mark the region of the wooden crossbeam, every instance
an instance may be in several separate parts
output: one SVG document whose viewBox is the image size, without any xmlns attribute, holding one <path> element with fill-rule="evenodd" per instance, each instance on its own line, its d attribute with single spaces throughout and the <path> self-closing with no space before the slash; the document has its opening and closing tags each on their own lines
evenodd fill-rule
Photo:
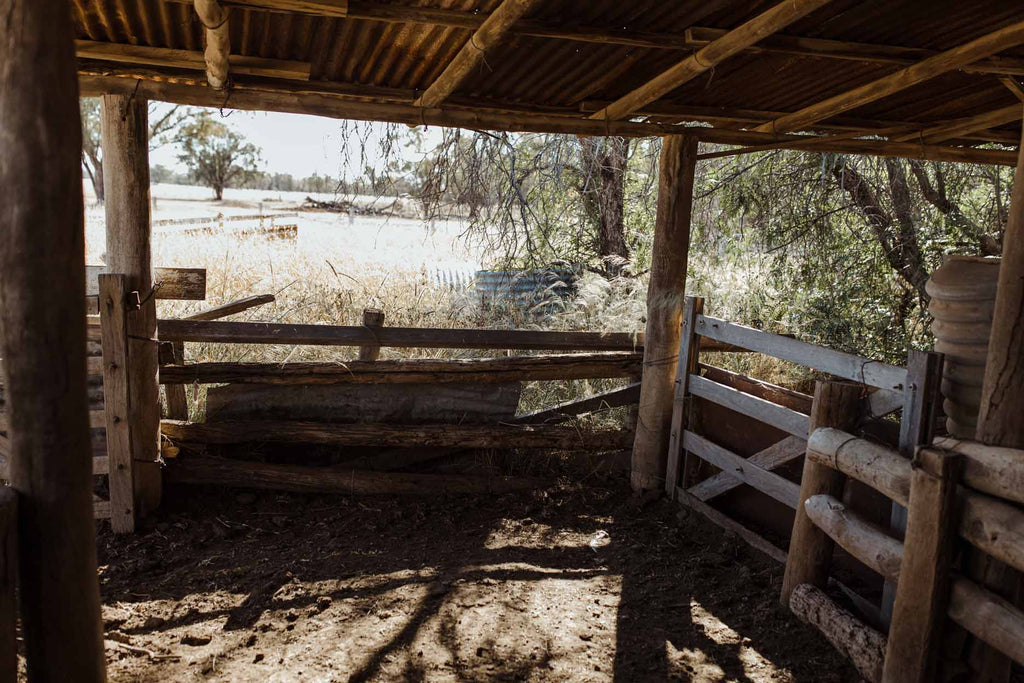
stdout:
<svg viewBox="0 0 1024 683">
<path fill-rule="evenodd" d="M 228 13 L 217 0 L 194 0 L 194 7 L 204 27 L 205 43 L 205 57 L 207 78 L 209 85 L 215 89 L 222 89 L 228 86 L 229 78 L 229 65 L 230 41 L 228 19 Z"/>
<path fill-rule="evenodd" d="M 782 440 L 748 458 L 749 462 L 765 470 L 770 471 L 777 469 L 783 465 L 799 458 L 804 454 L 806 447 L 806 439 L 793 436 L 789 436 Z M 704 502 L 733 490 L 745 482 L 735 477 L 727 471 L 723 471 L 687 489 L 689 493 Z"/>
<path fill-rule="evenodd" d="M 521 17 L 539 4 L 540 0 L 504 0 L 500 6 L 486 19 L 463 46 L 441 74 L 427 89 L 415 104 L 421 107 L 436 107 L 458 88 L 461 84 L 483 65 L 487 53 L 502 43 L 513 24 Z"/>
<path fill-rule="evenodd" d="M 917 133 L 900 136 L 892 139 L 899 142 L 919 140 L 931 144 L 962 137 L 970 133 L 1018 121 L 1024 116 L 1024 105 L 1019 103 L 950 123 L 934 126 Z"/>
<path fill-rule="evenodd" d="M 642 137 L 690 133 L 698 135 L 702 141 L 724 144 L 757 144 L 782 140 L 787 138 L 751 131 L 672 125 L 653 122 L 605 121 L 523 112 L 422 108 L 403 103 L 353 101 L 331 91 L 329 86 L 248 77 L 234 81 L 230 107 L 241 110 L 273 111 L 358 120 L 383 121 L 413 125 L 432 125 L 491 130 Z M 176 82 L 156 80 L 165 76 L 161 73 L 140 74 L 137 69 L 120 77 L 103 71 L 94 71 L 79 65 L 80 96 L 94 96 L 104 93 L 133 93 L 146 99 L 198 106 L 223 107 L 223 94 L 197 83 L 183 82 L 179 72 Z M 982 164 L 1017 165 L 1017 153 L 1007 151 L 854 139 L 831 143 L 825 142 L 812 151 L 872 155 Z M 805 136 L 789 136 L 791 140 L 806 144 Z"/>
<path fill-rule="evenodd" d="M 1024 102 L 1024 86 L 1015 78 L 1011 76 L 1004 76 L 999 79 L 1020 101 Z"/>
<path fill-rule="evenodd" d="M 811 105 L 797 112 L 778 118 L 755 129 L 760 132 L 783 133 L 803 129 L 815 123 L 902 91 L 910 87 L 977 61 L 1024 42 L 1024 21 L 1020 21 L 929 58 L 884 77 Z"/>
<path fill-rule="evenodd" d="M 725 34 L 669 69 L 590 117 L 599 120 L 616 120 L 624 118 L 646 105 L 656 100 L 767 36 L 780 30 L 826 4 L 830 0 L 786 0 Z"/>
<path fill-rule="evenodd" d="M 207 66 L 204 54 L 198 51 L 145 46 L 85 40 L 75 40 L 76 56 L 80 58 L 93 59 L 114 62 L 196 70 L 205 70 Z M 229 55 L 230 67 L 233 73 L 257 76 L 262 76 L 300 80 L 308 80 L 311 66 L 309 62 L 304 62 L 237 55 Z"/>
</svg>

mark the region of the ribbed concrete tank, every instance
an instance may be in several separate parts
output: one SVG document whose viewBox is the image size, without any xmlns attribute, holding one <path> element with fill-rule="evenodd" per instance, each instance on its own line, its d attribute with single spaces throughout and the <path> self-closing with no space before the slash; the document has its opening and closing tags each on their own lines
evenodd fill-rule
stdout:
<svg viewBox="0 0 1024 683">
<path fill-rule="evenodd" d="M 944 398 L 944 411 L 947 417 L 947 430 L 953 436 L 973 439 L 975 435 L 997 288 L 1000 259 L 950 255 L 927 283 L 926 290 L 931 298 L 929 309 L 934 319 L 932 330 L 936 339 L 935 348 L 946 355 L 941 391 Z"/>
</svg>

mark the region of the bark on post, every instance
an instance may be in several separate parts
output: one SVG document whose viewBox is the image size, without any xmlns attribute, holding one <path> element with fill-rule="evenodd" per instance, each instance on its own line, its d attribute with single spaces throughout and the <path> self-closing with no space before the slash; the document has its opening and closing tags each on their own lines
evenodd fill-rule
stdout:
<svg viewBox="0 0 1024 683">
<path fill-rule="evenodd" d="M 1006 229 L 1004 234 L 1002 260 L 990 338 L 976 434 L 976 440 L 987 445 L 1024 448 L 1024 420 L 1020 420 L 1024 405 L 1024 146 L 1022 146 L 1016 169 Z M 987 579 L 986 584 L 1019 604 L 1021 574 L 989 558 L 979 557 L 974 559 L 971 574 L 974 579 Z M 1004 655 L 982 643 L 976 643 L 972 658 L 983 670 L 983 674 L 994 680 L 1005 680 L 1009 678 L 1010 660 Z"/>
<path fill-rule="evenodd" d="M 664 486 L 673 407 L 674 387 L 678 358 L 682 310 L 685 291 L 690 233 L 692 199 L 698 144 L 696 137 L 686 135 L 665 137 L 661 154 L 658 205 L 648 296 L 648 304 L 641 394 L 632 460 L 631 479 L 634 490 L 660 489 Z"/>
<path fill-rule="evenodd" d="M 842 500 L 845 475 L 808 457 L 805 461 L 801 481 L 799 504 L 796 511 L 783 583 L 781 604 L 788 608 L 793 590 L 801 584 L 809 584 L 822 588 L 826 587 L 834 543 L 828 535 L 813 523 L 804 509 L 804 503 L 813 496 L 825 494 Z M 850 383 L 818 381 L 816 386 L 810 421 L 810 432 L 823 427 L 834 427 L 848 432 L 853 430 L 859 421 L 859 403 L 862 390 L 860 385 Z"/>
<path fill-rule="evenodd" d="M 81 159 L 82 141 L 70 7 L 68 1 L 36 2 L 0 0 L 0 183 L 5 197 L 0 214 L 0 325 L 7 378 L 6 390 L 11 454 L 10 479 L 18 495 L 18 554 L 22 619 L 29 679 L 35 681 L 104 681 L 105 670 L 96 565 L 86 373 L 84 233 Z"/>
<path fill-rule="evenodd" d="M 363 314 L 363 326 L 372 331 L 383 327 L 385 319 L 384 311 L 377 309 L 364 309 Z M 380 344 L 375 345 L 364 345 L 359 348 L 359 360 L 364 361 L 375 361 L 379 358 L 380 350 Z"/>
<path fill-rule="evenodd" d="M 130 408 L 129 417 L 134 465 L 133 472 L 137 514 L 147 514 L 159 505 L 161 490 L 159 456 L 160 395 L 158 382 L 158 346 L 156 342 L 156 318 L 155 297 L 151 295 L 152 283 L 149 161 L 148 154 L 148 102 L 129 95 L 105 95 L 102 99 L 102 132 L 105 170 L 106 262 L 108 272 L 126 275 L 129 289 L 138 292 L 142 308 L 129 310 L 127 322 L 130 370 L 129 383 Z"/>
</svg>

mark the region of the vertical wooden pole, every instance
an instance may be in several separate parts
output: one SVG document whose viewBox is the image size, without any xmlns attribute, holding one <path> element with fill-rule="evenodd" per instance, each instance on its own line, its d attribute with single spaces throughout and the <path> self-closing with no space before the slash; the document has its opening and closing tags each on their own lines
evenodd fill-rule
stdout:
<svg viewBox="0 0 1024 683">
<path fill-rule="evenodd" d="M 166 398 L 166 407 L 167 417 L 171 419 L 187 421 L 189 417 L 188 410 L 188 402 L 185 384 L 175 384 L 173 385 L 165 385 L 164 390 Z M 184 342 L 173 342 L 171 346 L 173 357 L 173 362 L 180 365 L 184 363 Z"/>
<path fill-rule="evenodd" d="M 385 317 L 384 312 L 378 309 L 364 309 L 363 314 L 363 326 L 374 331 L 379 329 L 384 325 Z M 379 358 L 380 350 L 380 345 L 364 345 L 359 348 L 359 360 L 364 361 L 374 361 Z"/>
<path fill-rule="evenodd" d="M 109 482 L 112 530 L 118 533 L 132 533 L 135 528 L 135 512 L 133 478 L 132 436 L 130 425 L 129 375 L 130 369 L 128 354 L 127 316 L 126 305 L 129 293 L 126 276 L 119 274 L 101 274 L 99 278 L 99 306 L 101 319 L 103 366 L 104 409 L 109 470 Z"/>
<path fill-rule="evenodd" d="M 935 679 L 938 648 L 946 619 L 946 608 L 949 596 L 950 568 L 958 519 L 955 508 L 960 456 L 954 453 L 939 454 L 934 451 L 922 451 L 912 473 L 909 506 L 903 556 L 887 645 L 883 679 L 884 683 L 924 683 Z"/>
<path fill-rule="evenodd" d="M 661 489 L 664 485 L 673 407 L 674 387 L 679 349 L 680 325 L 685 290 L 690 234 L 692 200 L 698 144 L 696 137 L 686 135 L 664 137 L 660 161 L 658 206 L 647 300 L 647 316 L 641 394 L 631 468 L 631 479 L 634 490 Z"/>
<path fill-rule="evenodd" d="M 129 340 L 129 423 L 132 434 L 133 458 L 136 462 L 133 471 L 137 513 L 146 514 L 156 508 L 160 502 L 159 431 L 160 409 L 155 297 L 151 296 L 152 282 L 149 160 L 148 155 L 148 103 L 131 95 L 105 95 L 102 99 L 102 125 L 106 224 L 107 272 L 125 274 L 129 290 L 138 292 L 141 308 L 129 311 L 127 325 Z"/>
<path fill-rule="evenodd" d="M 804 510 L 804 502 L 812 496 L 822 493 L 841 500 L 846 476 L 831 468 L 805 459 L 801 482 L 799 504 L 796 511 L 783 582 L 781 604 L 788 609 L 791 594 L 798 585 L 808 583 L 823 589 L 826 587 L 834 544 L 830 537 L 813 523 Z M 818 381 L 816 385 L 810 418 L 810 431 L 823 427 L 832 427 L 847 431 L 855 429 L 860 420 L 860 400 L 862 392 L 860 385 L 850 383 Z"/>
<path fill-rule="evenodd" d="M 688 412 L 689 404 L 687 400 L 689 377 L 696 369 L 699 352 L 699 336 L 696 332 L 696 324 L 697 316 L 703 313 L 704 299 L 697 297 L 687 297 L 681 323 L 681 333 L 670 435 L 665 486 L 668 497 L 674 500 L 676 487 L 680 482 L 680 464 L 684 464 L 683 487 L 688 489 L 692 473 L 685 470 L 693 468 L 693 459 L 687 456 L 683 462 L 684 455 L 682 447 L 684 430 L 688 428 Z"/>
<path fill-rule="evenodd" d="M 908 459 L 912 459 L 918 446 L 932 443 L 936 412 L 941 399 L 940 388 L 942 377 L 944 356 L 940 353 L 911 350 L 908 355 L 907 370 L 907 385 L 904 390 L 904 405 L 902 413 L 899 441 L 899 454 Z M 884 585 L 880 616 L 885 625 L 890 623 L 897 584 L 887 580 Z M 897 503 L 891 503 L 890 529 L 901 539 L 905 533 L 907 522 L 907 510 Z"/>
<path fill-rule="evenodd" d="M 70 6 L 68 1 L 35 2 L 0 0 L 0 187 L 5 195 L 0 213 L 0 325 L 7 382 L 5 389 L 11 454 L 9 478 L 18 496 L 18 557 L 21 612 L 29 681 L 104 681 L 105 672 L 92 506 L 92 469 L 86 385 L 85 268 L 81 157 L 82 142 Z"/>
<path fill-rule="evenodd" d="M 976 440 L 989 445 L 1024 448 L 1024 421 L 1020 418 L 1024 410 L 1024 134 L 1015 173 L 1006 230 L 1003 239 L 1003 251 L 980 406 Z M 1021 578 L 1019 573 L 989 558 L 974 557 L 971 576 L 1017 603 Z M 993 680 L 1007 680 L 1010 672 L 1010 658 L 977 640 L 973 646 L 972 660 L 980 663 L 983 675 Z"/>
<path fill-rule="evenodd" d="M 17 538 L 17 495 L 11 487 L 0 487 L 0 681 L 12 682 L 17 680 L 18 665 L 16 633 L 17 615 L 16 586 Z"/>
</svg>

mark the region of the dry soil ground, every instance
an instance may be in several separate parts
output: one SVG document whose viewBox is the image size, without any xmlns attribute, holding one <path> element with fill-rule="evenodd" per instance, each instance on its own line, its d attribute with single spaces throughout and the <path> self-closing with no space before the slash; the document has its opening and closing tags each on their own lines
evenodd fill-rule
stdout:
<svg viewBox="0 0 1024 683">
<path fill-rule="evenodd" d="M 597 487 L 562 486 L 535 493 L 487 497 L 355 498 L 170 488 L 163 513 L 138 535 L 116 537 L 99 524 L 100 575 L 110 677 L 114 680 L 320 681 L 407 680 L 444 681 L 607 681 L 688 680 L 711 681 L 853 681 L 857 675 L 823 639 L 776 605 L 782 568 L 696 515 L 682 516 L 666 501 L 638 507 L 620 480 Z"/>
</svg>

